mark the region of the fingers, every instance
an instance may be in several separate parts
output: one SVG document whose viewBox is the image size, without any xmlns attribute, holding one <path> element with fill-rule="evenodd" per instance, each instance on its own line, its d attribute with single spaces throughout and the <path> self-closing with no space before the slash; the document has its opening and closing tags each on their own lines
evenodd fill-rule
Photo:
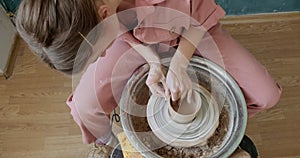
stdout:
<svg viewBox="0 0 300 158">
<path fill-rule="evenodd" d="M 189 96 L 186 96 L 190 94 L 187 92 L 191 91 L 184 88 L 180 88 L 182 89 L 178 89 L 171 91 L 172 101 L 176 101 L 182 98 L 188 97 Z"/>
<path fill-rule="evenodd" d="M 165 99 L 169 98 L 169 91 L 166 85 L 165 77 L 159 77 L 155 76 L 155 78 L 154 78 L 150 76 L 149 75 L 147 81 L 146 79 L 146 84 L 149 88 L 152 94 L 157 95 L 155 96 L 165 97 Z M 158 79 L 159 78 L 161 79 Z"/>
<path fill-rule="evenodd" d="M 168 97 L 165 95 L 169 92 L 165 92 L 167 91 L 167 89 L 165 85 L 165 81 L 161 82 L 158 80 L 159 81 L 155 80 L 151 80 L 151 78 L 149 78 L 146 80 L 146 84 L 149 88 L 152 94 L 156 95 L 157 96 L 164 97 Z"/>
<path fill-rule="evenodd" d="M 179 83 L 177 79 L 177 78 L 173 72 L 174 71 L 169 70 L 167 74 L 166 81 L 166 85 L 171 95 L 172 102 L 173 101 L 177 101 L 179 98 L 180 91 L 179 88 Z"/>
<path fill-rule="evenodd" d="M 172 101 L 176 101 L 180 99 L 180 91 L 178 90 L 176 91 L 171 91 L 171 93 Z"/>
<path fill-rule="evenodd" d="M 177 101 L 180 97 L 181 92 L 179 88 L 178 82 L 175 80 L 170 78 L 172 77 L 168 76 L 167 77 L 167 86 L 170 92 L 172 101 Z"/>
<path fill-rule="evenodd" d="M 170 93 L 165 80 L 162 80 L 162 81 L 158 83 L 154 83 L 150 85 L 148 85 L 149 88 L 152 94 L 162 97 L 163 97 L 167 100 L 171 99 L 170 98 Z"/>
<path fill-rule="evenodd" d="M 164 89 L 164 94 L 165 100 L 169 100 L 170 98 L 170 93 L 166 83 L 166 80 L 165 79 L 161 81 L 161 83 Z"/>
<path fill-rule="evenodd" d="M 193 93 L 192 89 L 188 90 L 187 93 L 186 98 L 187 96 L 187 101 L 190 105 L 192 103 L 193 97 L 192 99 L 193 95 L 192 97 Z"/>
<path fill-rule="evenodd" d="M 152 94 L 157 96 L 164 97 L 165 97 L 165 91 L 163 87 L 159 84 L 157 83 L 155 83 L 151 85 L 150 84 L 149 88 Z"/>
<path fill-rule="evenodd" d="M 180 79 L 178 79 L 178 75 L 175 74 L 171 71 L 169 71 L 167 75 L 167 79 L 166 80 L 167 84 L 166 84 L 169 90 L 170 90 L 171 96 L 172 101 L 176 101 L 180 99 L 182 97 L 184 98 L 186 95 L 188 89 L 190 89 L 190 87 L 186 85 L 185 81 L 186 82 L 189 82 L 189 78 L 184 80 Z"/>
<path fill-rule="evenodd" d="M 146 84 L 149 88 L 152 94 L 157 96 L 164 97 L 167 99 L 169 98 L 169 91 L 166 84 L 166 79 L 163 71 L 163 67 L 161 67 L 161 65 L 152 64 L 149 71 L 148 77 L 146 81 Z"/>
</svg>

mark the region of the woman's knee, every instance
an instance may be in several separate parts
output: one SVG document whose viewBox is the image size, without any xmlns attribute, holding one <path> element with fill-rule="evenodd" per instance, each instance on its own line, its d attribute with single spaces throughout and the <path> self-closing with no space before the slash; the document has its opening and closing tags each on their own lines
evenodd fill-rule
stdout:
<svg viewBox="0 0 300 158">
<path fill-rule="evenodd" d="M 248 98 L 246 97 L 248 112 L 250 118 L 259 112 L 260 112 L 264 110 L 269 109 L 273 107 L 279 102 L 282 92 L 282 88 L 277 84 L 272 88 L 267 88 L 268 90 L 264 89 L 263 93 L 255 93 L 255 95 L 250 98 L 248 96 Z"/>
<path fill-rule="evenodd" d="M 277 83 L 276 86 L 269 91 L 268 94 L 266 94 L 262 101 L 261 101 L 263 105 L 263 108 L 268 109 L 276 105 L 279 101 L 281 96 L 282 90 L 282 89 Z"/>
</svg>

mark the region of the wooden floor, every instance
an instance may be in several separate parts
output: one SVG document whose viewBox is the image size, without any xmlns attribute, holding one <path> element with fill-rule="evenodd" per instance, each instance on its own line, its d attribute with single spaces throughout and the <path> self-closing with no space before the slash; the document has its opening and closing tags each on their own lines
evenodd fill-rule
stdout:
<svg viewBox="0 0 300 158">
<path fill-rule="evenodd" d="M 79 129 L 73 121 L 66 106 L 65 101 L 68 96 L 71 92 L 71 79 L 56 72 L 51 70 L 32 54 L 24 42 L 20 40 L 17 49 L 18 55 L 13 74 L 10 79 L 6 80 L 3 78 L 0 79 L 0 158 L 71 158 L 85 158 L 88 152 L 89 146 L 81 144 L 81 137 Z M 238 40 L 256 56 L 258 60 L 264 64 L 273 76 L 283 86 L 283 92 L 281 100 L 276 107 L 259 114 L 255 117 L 248 120 L 247 133 L 255 142 L 262 158 L 300 158 L 300 18 L 299 14 L 291 18 L 274 18 L 266 22 L 257 20 L 243 21 L 238 20 L 236 25 L 224 19 L 225 28 Z"/>
</svg>

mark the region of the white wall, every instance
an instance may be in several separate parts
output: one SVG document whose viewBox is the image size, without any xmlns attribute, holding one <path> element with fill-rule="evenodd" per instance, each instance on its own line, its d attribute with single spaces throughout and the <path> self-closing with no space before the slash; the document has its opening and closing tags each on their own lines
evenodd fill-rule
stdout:
<svg viewBox="0 0 300 158">
<path fill-rule="evenodd" d="M 8 16 L 6 16 L 6 14 L 3 8 L 1 6 L 0 9 L 0 75 L 3 75 L 6 71 L 8 64 L 9 58 L 12 52 L 14 40 L 16 35 L 16 31 Z"/>
</svg>

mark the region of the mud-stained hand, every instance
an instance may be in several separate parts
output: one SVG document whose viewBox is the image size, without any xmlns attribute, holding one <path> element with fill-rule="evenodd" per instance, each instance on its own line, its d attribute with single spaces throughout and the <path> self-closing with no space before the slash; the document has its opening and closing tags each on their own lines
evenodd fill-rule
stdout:
<svg viewBox="0 0 300 158">
<path fill-rule="evenodd" d="M 155 95 L 162 97 L 165 97 L 167 100 L 169 97 L 169 91 L 166 85 L 165 71 L 163 67 L 160 63 L 149 63 L 150 67 L 149 73 L 146 82 L 146 84 L 149 88 L 152 94 Z"/>
<path fill-rule="evenodd" d="M 181 97 L 184 98 L 186 97 L 187 93 L 192 87 L 192 82 L 188 74 L 187 73 L 187 69 L 189 62 L 179 51 L 177 51 L 172 58 L 169 69 L 167 74 L 166 81 L 167 86 L 171 94 L 172 100 L 175 101 L 181 98 Z"/>
</svg>

